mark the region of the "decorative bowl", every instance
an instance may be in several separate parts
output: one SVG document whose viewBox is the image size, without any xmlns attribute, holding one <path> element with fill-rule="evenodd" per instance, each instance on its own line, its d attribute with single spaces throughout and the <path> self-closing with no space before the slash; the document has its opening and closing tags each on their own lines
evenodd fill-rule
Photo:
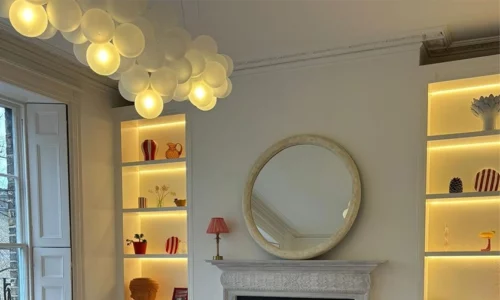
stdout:
<svg viewBox="0 0 500 300">
<path fill-rule="evenodd" d="M 187 202 L 187 200 L 185 199 L 177 199 L 177 197 L 174 201 L 174 203 L 175 203 L 177 207 L 185 207 Z"/>
</svg>

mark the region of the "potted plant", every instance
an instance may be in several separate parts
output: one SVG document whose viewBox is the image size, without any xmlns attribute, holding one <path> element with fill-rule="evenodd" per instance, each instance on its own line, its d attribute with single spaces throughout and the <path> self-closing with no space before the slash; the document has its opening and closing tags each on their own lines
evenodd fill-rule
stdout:
<svg viewBox="0 0 500 300">
<path fill-rule="evenodd" d="M 136 234 L 134 235 L 134 239 L 131 240 L 129 239 L 126 240 L 128 246 L 132 244 L 133 244 L 135 254 L 146 254 L 147 245 L 147 241 L 148 240 L 144 239 L 144 234 L 140 233 L 141 234 Z"/>
</svg>

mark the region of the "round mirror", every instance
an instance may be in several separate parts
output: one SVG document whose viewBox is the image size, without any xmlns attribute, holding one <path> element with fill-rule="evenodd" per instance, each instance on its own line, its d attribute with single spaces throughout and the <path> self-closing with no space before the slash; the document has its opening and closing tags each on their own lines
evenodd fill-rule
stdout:
<svg viewBox="0 0 500 300">
<path fill-rule="evenodd" d="M 360 180 L 358 170 L 350 155 L 336 143 L 323 137 L 308 135 L 300 135 L 283 140 L 274 145 L 261 155 L 250 172 L 245 190 L 243 208 L 246 223 L 250 233 L 256 242 L 269 253 L 285 259 L 308 259 L 323 254 L 339 243 L 352 226 L 359 210 L 361 194 Z"/>
</svg>

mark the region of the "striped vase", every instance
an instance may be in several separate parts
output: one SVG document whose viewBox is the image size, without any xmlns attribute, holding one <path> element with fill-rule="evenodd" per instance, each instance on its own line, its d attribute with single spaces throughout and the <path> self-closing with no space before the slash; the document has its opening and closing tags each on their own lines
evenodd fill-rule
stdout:
<svg viewBox="0 0 500 300">
<path fill-rule="evenodd" d="M 171 236 L 173 237 L 168 238 L 166 242 L 166 253 L 171 254 L 177 254 L 179 246 L 179 243 L 180 241 L 178 237 Z"/>
<path fill-rule="evenodd" d="M 156 142 L 153 140 L 145 140 L 141 145 L 141 149 L 143 153 L 145 162 L 146 161 L 155 160 L 155 157 L 158 151 L 158 147 Z"/>
<path fill-rule="evenodd" d="M 496 170 L 492 169 L 483 169 L 476 174 L 474 187 L 477 192 L 481 192 L 498 191 L 499 189 L 500 179 L 500 175 Z"/>
</svg>

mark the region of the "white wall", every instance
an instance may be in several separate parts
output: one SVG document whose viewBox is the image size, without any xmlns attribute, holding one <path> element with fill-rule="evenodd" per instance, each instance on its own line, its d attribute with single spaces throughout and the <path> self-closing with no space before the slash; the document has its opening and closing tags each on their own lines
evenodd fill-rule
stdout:
<svg viewBox="0 0 500 300">
<path fill-rule="evenodd" d="M 230 98 L 219 102 L 213 111 L 206 113 L 193 110 L 190 116 L 192 135 L 194 244 L 190 249 L 194 251 L 194 299 L 199 300 L 222 300 L 222 289 L 219 279 L 220 271 L 204 262 L 215 254 L 215 240 L 204 232 L 211 217 L 220 216 L 225 217 L 232 232 L 222 237 L 221 251 L 226 259 L 274 259 L 255 244 L 246 229 L 242 214 L 241 202 L 247 174 L 260 153 L 282 138 L 301 133 L 314 133 L 333 139 L 345 147 L 357 163 L 362 179 L 363 191 L 361 211 L 351 231 L 338 247 L 320 258 L 324 259 L 389 260 L 373 274 L 373 300 L 422 300 L 423 260 L 424 192 L 427 81 L 441 79 L 439 70 L 444 69 L 447 77 L 460 76 L 451 72 L 460 69 L 461 62 L 423 68 L 418 66 L 418 50 L 410 51 L 359 59 L 327 65 L 237 76 L 233 78 L 234 89 Z M 466 63 L 467 76 L 480 75 L 482 67 L 498 61 L 488 59 L 482 63 Z"/>
<path fill-rule="evenodd" d="M 111 102 L 104 97 L 99 99 L 99 95 L 88 96 L 84 98 L 81 104 L 81 140 L 82 162 L 82 176 L 84 232 L 84 263 L 85 267 L 84 276 L 85 300 L 108 300 L 116 298 L 116 256 L 115 249 L 116 245 L 114 211 L 115 213 L 113 143 L 113 127 L 111 112 Z"/>
</svg>

